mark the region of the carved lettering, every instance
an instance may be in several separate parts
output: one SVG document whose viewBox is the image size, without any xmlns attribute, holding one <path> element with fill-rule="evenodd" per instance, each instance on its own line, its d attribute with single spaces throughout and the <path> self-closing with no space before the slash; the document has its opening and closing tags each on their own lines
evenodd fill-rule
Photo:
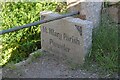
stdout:
<svg viewBox="0 0 120 80">
<path fill-rule="evenodd" d="M 45 26 L 41 27 L 43 28 L 43 32 L 48 33 L 48 31 L 46 27 Z"/>
<path fill-rule="evenodd" d="M 74 43 L 78 45 L 80 45 L 80 40 L 79 42 L 78 37 L 74 37 L 74 36 L 71 37 L 65 33 L 63 35 L 63 39 L 70 42 Z"/>
<path fill-rule="evenodd" d="M 54 31 L 54 29 L 49 28 L 49 34 L 50 34 L 57 37 L 61 40 L 62 40 L 62 34 Z"/>
<path fill-rule="evenodd" d="M 80 41 L 78 37 L 75 37 L 75 36 L 71 36 L 65 33 L 60 33 L 55 31 L 54 29 L 50 28 L 49 29 L 48 28 L 43 26 L 43 32 L 50 34 L 50 35 L 57 37 L 59 40 L 64 40 L 75 44 L 80 45 Z M 82 35 L 82 32 L 81 31 L 82 31 L 81 28 L 79 27 L 80 30 L 79 31 L 80 31 L 80 35 Z M 78 27 L 77 27 L 78 28 Z M 51 44 L 51 43 L 50 44 Z"/>
<path fill-rule="evenodd" d="M 55 47 L 65 51 L 68 52 L 71 50 L 64 45 L 66 44 L 59 44 L 53 41 L 53 39 L 50 39 L 49 41 L 50 45 L 54 46 Z"/>
<path fill-rule="evenodd" d="M 82 36 L 82 27 L 77 25 L 74 26 L 77 28 L 77 29 L 80 35 Z"/>
</svg>

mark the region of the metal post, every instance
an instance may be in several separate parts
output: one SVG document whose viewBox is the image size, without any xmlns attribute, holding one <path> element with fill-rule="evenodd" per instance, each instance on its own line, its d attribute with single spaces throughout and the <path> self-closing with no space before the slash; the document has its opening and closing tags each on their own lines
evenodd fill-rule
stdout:
<svg viewBox="0 0 120 80">
<path fill-rule="evenodd" d="M 4 30 L 0 31 L 0 35 L 11 32 L 20 30 L 21 29 L 27 28 L 33 26 L 40 24 L 46 23 L 52 21 L 60 19 L 71 16 L 80 14 L 80 12 L 78 10 L 77 12 L 73 12 L 68 14 L 61 15 L 61 16 L 50 19 L 46 20 L 42 20 L 32 23 L 21 26 L 16 27 L 6 30 Z"/>
</svg>

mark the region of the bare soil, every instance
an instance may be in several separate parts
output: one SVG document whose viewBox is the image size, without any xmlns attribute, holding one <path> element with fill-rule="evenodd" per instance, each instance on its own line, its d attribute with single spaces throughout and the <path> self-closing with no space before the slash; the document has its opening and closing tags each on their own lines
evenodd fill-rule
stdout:
<svg viewBox="0 0 120 80">
<path fill-rule="evenodd" d="M 33 60 L 31 56 L 31 59 L 27 58 L 31 61 L 27 62 L 27 61 L 28 60 L 24 61 L 25 62 L 21 64 L 21 62 L 17 64 L 19 65 L 13 65 L 5 66 L 2 70 L 2 74 L 3 72 L 2 77 L 5 78 L 94 78 L 98 79 L 96 78 L 101 78 L 101 74 L 100 76 L 97 71 L 95 72 L 91 72 L 81 68 L 74 68 L 67 64 L 66 65 L 66 61 L 63 59 L 57 57 L 52 54 L 48 53 L 45 53 L 45 55 L 40 56 L 34 59 L 33 57 Z M 102 77 L 103 78 L 109 78 L 109 75 L 104 75 L 106 76 Z M 95 68 L 96 70 L 98 69 L 96 68 Z M 40 51 L 39 49 L 38 52 Z"/>
<path fill-rule="evenodd" d="M 3 78 L 98 78 L 99 76 L 95 73 L 91 73 L 87 71 L 79 69 L 72 69 L 66 64 L 65 64 L 64 60 L 62 60 L 58 58 L 51 54 L 47 54 L 43 56 L 36 59 L 29 63 L 19 66 L 15 67 L 16 66 L 12 66 L 12 68 L 4 67 L 3 70 Z"/>
</svg>

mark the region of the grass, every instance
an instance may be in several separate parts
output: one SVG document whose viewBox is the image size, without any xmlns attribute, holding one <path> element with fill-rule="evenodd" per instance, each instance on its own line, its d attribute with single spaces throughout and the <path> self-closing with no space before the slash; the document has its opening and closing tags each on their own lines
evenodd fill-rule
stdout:
<svg viewBox="0 0 120 80">
<path fill-rule="evenodd" d="M 114 23 L 112 19 L 105 13 L 103 13 L 102 16 L 101 23 L 99 27 L 99 29 L 94 29 L 93 32 L 93 40 L 92 49 L 88 55 L 86 59 L 86 63 L 82 66 L 85 68 L 91 70 L 96 71 L 95 69 L 97 68 L 97 71 L 100 71 L 98 72 L 103 75 L 107 74 L 114 75 L 112 74 L 117 73 L 119 68 L 118 63 L 118 27 L 120 27 L 120 24 L 118 24 Z M 97 65 L 92 65 L 95 64 Z"/>
<path fill-rule="evenodd" d="M 41 48 L 40 34 L 40 25 L 36 25 L 38 26 L 33 26 L 29 28 L 24 29 L 17 31 L 2 35 L 0 35 L 0 42 L 1 40 L 0 47 L 0 66 L 4 66 L 8 63 L 14 62 L 12 63 L 17 63 L 23 60 L 27 59 L 30 54 L 31 53 Z M 0 27 L 0 30 L 5 30 L 16 26 L 20 26 L 40 20 L 40 12 L 46 10 L 53 11 L 57 11 L 56 9 L 58 5 L 60 7 L 59 12 L 60 13 L 65 13 L 66 11 L 66 5 L 61 2 L 48 2 L 42 1 L 44 2 L 10 2 L 0 3 L 1 5 L 1 12 L 0 17 L 2 21 L 0 24 L 3 27 Z"/>
<path fill-rule="evenodd" d="M 39 51 L 32 52 L 35 53 L 31 55 L 31 61 L 33 61 L 41 56 L 45 55 L 44 54 L 38 50 Z"/>
</svg>

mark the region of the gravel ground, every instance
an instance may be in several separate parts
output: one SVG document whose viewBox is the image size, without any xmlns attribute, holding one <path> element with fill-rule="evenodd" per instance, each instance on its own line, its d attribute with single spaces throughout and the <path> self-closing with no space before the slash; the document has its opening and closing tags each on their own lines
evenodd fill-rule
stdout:
<svg viewBox="0 0 120 80">
<path fill-rule="evenodd" d="M 96 73 L 93 73 L 83 70 L 76 68 L 78 69 L 71 69 L 66 63 L 65 65 L 65 61 L 54 56 L 55 55 L 49 54 L 47 54 L 43 56 L 36 59 L 33 59 L 32 62 L 27 63 L 20 65 L 16 67 L 15 66 L 11 66 L 11 68 L 5 67 L 3 69 L 3 78 L 97 78 L 101 77 Z"/>
</svg>

